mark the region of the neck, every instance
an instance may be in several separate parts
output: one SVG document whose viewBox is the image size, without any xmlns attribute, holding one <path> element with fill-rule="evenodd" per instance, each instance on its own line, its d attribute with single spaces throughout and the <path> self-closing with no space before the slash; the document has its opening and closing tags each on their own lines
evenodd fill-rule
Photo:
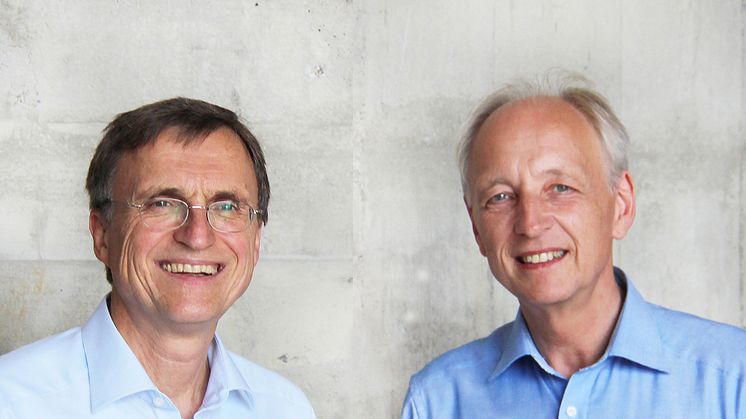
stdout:
<svg viewBox="0 0 746 419">
<path fill-rule="evenodd" d="M 532 307 L 521 303 L 521 310 L 534 341 L 541 354 L 554 369 L 567 378 L 579 370 L 593 364 L 603 356 L 607 348 L 622 308 L 622 293 L 615 280 L 613 273 L 600 279 L 596 285 L 582 301 L 575 301 L 550 307 Z"/>
<path fill-rule="evenodd" d="M 170 398 L 178 408 L 183 418 L 191 418 L 201 405 L 203 400 L 210 374 L 207 352 L 214 336 L 216 325 L 199 330 L 192 328 L 186 331 L 160 324 L 155 324 L 150 320 L 129 311 L 113 290 L 110 308 L 112 320 L 127 344 L 133 352 L 156 387 Z"/>
</svg>

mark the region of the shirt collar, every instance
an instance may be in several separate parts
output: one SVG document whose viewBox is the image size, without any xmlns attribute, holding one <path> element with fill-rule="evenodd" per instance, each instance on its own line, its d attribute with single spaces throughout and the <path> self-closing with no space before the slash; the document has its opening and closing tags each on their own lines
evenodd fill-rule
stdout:
<svg viewBox="0 0 746 419">
<path fill-rule="evenodd" d="M 626 359 L 649 368 L 665 372 L 670 371 L 670 362 L 664 351 L 658 324 L 657 324 L 653 306 L 645 301 L 621 269 L 614 267 L 615 278 L 621 289 L 627 288 L 622 310 L 606 352 L 598 362 L 602 362 L 608 357 L 617 357 Z M 509 367 L 519 359 L 528 356 L 534 359 L 539 366 L 550 374 L 561 376 L 548 364 L 535 345 L 525 321 L 519 309 L 510 331 L 505 341 L 493 343 L 501 346 L 502 352 L 489 379 L 490 380 L 500 375 Z"/>
<path fill-rule="evenodd" d="M 660 327 L 656 319 L 655 306 L 645 301 L 621 269 L 614 268 L 615 278 L 620 287 L 626 287 L 626 295 L 622 311 L 605 357 L 616 357 L 623 358 L 646 367 L 663 372 L 669 372 L 671 368 L 670 359 L 666 355 L 662 341 Z"/>
<path fill-rule="evenodd" d="M 91 410 L 95 412 L 98 408 L 123 398 L 141 392 L 158 390 L 134 354 L 116 328 L 109 313 L 107 302 L 108 296 L 102 301 L 90 319 L 81 329 L 82 338 L 88 370 L 90 389 Z M 242 394 L 248 403 L 252 403 L 251 389 L 230 356 L 217 334 L 208 350 L 208 359 L 211 371 L 204 399 L 203 406 L 222 403 L 229 395 L 231 391 L 235 390 Z"/>
<path fill-rule="evenodd" d="M 494 342 L 494 344 L 502 346 L 502 352 L 493 371 L 488 380 L 491 380 L 502 374 L 506 369 L 519 359 L 528 356 L 532 357 L 545 371 L 552 373 L 554 371 L 545 360 L 534 343 L 529 330 L 520 310 L 518 312 L 509 332 L 507 339 L 503 342 Z"/>
<path fill-rule="evenodd" d="M 253 403 L 252 392 L 251 388 L 230 356 L 221 339 L 216 335 L 211 346 L 208 351 L 208 357 L 211 368 L 211 372 L 202 406 L 207 407 L 216 404 L 222 403 L 229 395 L 231 391 L 237 391 L 246 401 L 250 407 Z"/>
<path fill-rule="evenodd" d="M 145 371 L 114 325 L 109 313 L 107 303 L 108 295 L 100 304 L 88 322 L 82 327 L 81 332 L 89 376 L 91 408 L 93 412 L 105 405 L 122 398 L 142 391 L 157 390 Z"/>
</svg>

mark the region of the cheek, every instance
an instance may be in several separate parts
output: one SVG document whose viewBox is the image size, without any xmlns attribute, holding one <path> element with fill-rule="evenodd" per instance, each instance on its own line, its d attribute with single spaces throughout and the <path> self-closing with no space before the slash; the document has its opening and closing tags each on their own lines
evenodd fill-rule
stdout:
<svg viewBox="0 0 746 419">
<path fill-rule="evenodd" d="M 604 238 L 612 239 L 612 235 L 615 211 L 614 202 L 611 200 L 599 202 L 593 210 L 594 211 L 593 215 L 597 223 L 597 227 L 595 230 L 596 234 Z"/>
<path fill-rule="evenodd" d="M 486 251 L 493 254 L 497 251 L 503 251 L 507 245 L 508 241 L 512 235 L 513 227 L 511 214 L 501 213 L 489 213 L 483 214 L 479 217 L 476 227 Z"/>
<path fill-rule="evenodd" d="M 107 238 L 108 242 L 107 244 L 110 252 L 110 268 L 115 269 L 119 266 L 127 259 L 126 255 L 130 253 L 132 247 L 131 243 L 132 239 L 133 231 L 136 226 L 130 221 L 125 224 L 117 223 L 116 227 L 111 230 Z"/>
<path fill-rule="evenodd" d="M 578 245 L 592 246 L 596 248 L 601 248 L 607 241 L 611 243 L 613 224 L 613 207 L 605 201 L 596 201 L 582 205 L 577 205 L 572 209 L 564 212 L 563 215 L 558 217 L 565 231 L 579 241 Z"/>
<path fill-rule="evenodd" d="M 255 255 L 254 248 L 254 236 L 250 234 L 233 237 L 228 237 L 224 239 L 225 244 L 230 250 L 230 252 L 238 265 L 246 265 L 249 269 L 253 268 Z"/>
<path fill-rule="evenodd" d="M 129 269 L 138 272 L 148 269 L 151 260 L 158 257 L 158 250 L 165 247 L 159 244 L 165 241 L 172 232 L 153 232 L 139 225 L 134 225 L 130 230 L 126 231 L 120 239 L 122 244 L 122 248 L 120 258 L 121 263 Z"/>
</svg>

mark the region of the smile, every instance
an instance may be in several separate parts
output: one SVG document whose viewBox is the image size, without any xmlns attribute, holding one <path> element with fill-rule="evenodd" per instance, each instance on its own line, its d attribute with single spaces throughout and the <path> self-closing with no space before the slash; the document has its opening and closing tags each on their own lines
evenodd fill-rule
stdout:
<svg viewBox="0 0 746 419">
<path fill-rule="evenodd" d="M 218 265 L 197 265 L 178 263 L 161 263 L 161 268 L 166 271 L 172 273 L 186 273 L 206 275 L 210 276 L 218 273 L 222 268 Z"/>
<path fill-rule="evenodd" d="M 535 264 L 542 263 L 562 258 L 567 252 L 563 250 L 559 250 L 557 251 L 553 251 L 537 253 L 525 256 L 521 256 L 517 258 L 521 263 L 528 264 Z"/>
</svg>

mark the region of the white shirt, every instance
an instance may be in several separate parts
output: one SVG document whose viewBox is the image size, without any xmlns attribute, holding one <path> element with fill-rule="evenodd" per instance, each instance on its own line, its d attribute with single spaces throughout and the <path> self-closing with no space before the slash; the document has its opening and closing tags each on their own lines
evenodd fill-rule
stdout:
<svg viewBox="0 0 746 419">
<path fill-rule="evenodd" d="M 0 357 L 0 419 L 82 418 L 165 418 L 182 419 L 179 411 L 168 397 L 157 389 L 112 322 L 105 299 L 85 325 L 36 342 Z M 202 405 L 195 415 L 194 419 L 231 418 L 315 419 L 313 409 L 301 390 L 281 376 L 228 351 L 216 335 L 207 354 L 211 371 Z"/>
</svg>

